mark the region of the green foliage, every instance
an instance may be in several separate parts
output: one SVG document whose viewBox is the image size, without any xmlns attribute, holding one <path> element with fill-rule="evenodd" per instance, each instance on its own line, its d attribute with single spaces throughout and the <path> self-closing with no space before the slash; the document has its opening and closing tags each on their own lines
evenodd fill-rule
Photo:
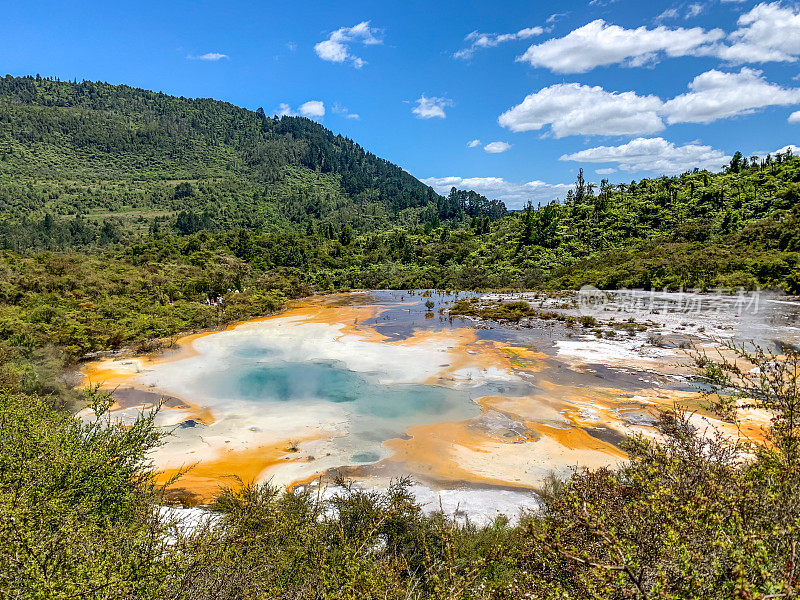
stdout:
<svg viewBox="0 0 800 600">
<path fill-rule="evenodd" d="M 103 417 L 110 401 L 94 395 L 97 418 L 84 423 L 53 407 L 47 398 L 33 395 L 14 395 L 0 392 L 0 597 L 51 600 L 74 598 L 116 598 L 155 597 L 165 591 L 176 563 L 171 556 L 165 556 L 169 524 L 159 517 L 157 488 L 153 486 L 147 452 L 156 446 L 160 434 L 152 426 L 152 415 L 143 415 L 129 428 L 112 425 Z"/>
<path fill-rule="evenodd" d="M 365 231 L 394 224 L 415 224 L 439 218 L 448 202 L 401 168 L 371 154 L 347 138 L 336 135 L 311 120 L 293 117 L 273 118 L 214 100 L 180 98 L 139 89 L 96 82 L 63 82 L 49 79 L 0 77 L 0 241 L 8 248 L 84 249 L 139 238 L 154 230 L 173 230 L 185 235 L 201 230 L 224 231 L 240 228 L 265 230 L 292 229 L 313 221 Z M 494 219 L 506 215 L 505 207 L 471 192 L 447 220 L 488 213 Z"/>
<path fill-rule="evenodd" d="M 384 493 L 362 491 L 342 481 L 339 495 L 326 501 L 306 491 L 282 493 L 267 486 L 244 485 L 223 492 L 212 507 L 217 516 L 191 532 L 174 526 L 158 508 L 166 499 L 153 481 L 148 456 L 161 437 L 149 414 L 124 427 L 107 420 L 108 399 L 89 394 L 95 418 L 76 419 L 64 409 L 87 406 L 61 368 L 91 352 L 128 346 L 150 350 L 176 333 L 276 311 L 287 298 L 346 288 L 520 288 L 769 286 L 800 294 L 800 159 L 787 154 L 747 162 L 738 152 L 720 174 L 698 171 L 618 185 L 586 183 L 582 171 L 565 201 L 509 214 L 501 203 L 455 188 L 443 198 L 410 175 L 307 119 L 270 117 L 211 100 L 178 98 L 123 86 L 8 77 L 0 80 L 0 264 L 0 597 L 56 599 L 433 598 L 657 598 L 762 599 L 800 596 L 797 548 L 800 526 L 798 354 L 790 349 L 781 357 L 737 348 L 738 362 L 697 357 L 715 411 L 734 421 L 743 407 L 756 407 L 773 415 L 766 446 L 706 436 L 680 411 L 662 416 L 660 440 L 633 437 L 626 445 L 630 460 L 618 471 L 581 471 L 542 490 L 544 509 L 513 527 L 504 519 L 484 528 L 421 512 L 403 479 Z M 461 300 L 450 314 L 510 321 L 563 318 L 516 302 L 487 304 Z M 590 317 L 568 325 L 597 326 Z"/>
<path fill-rule="evenodd" d="M 47 253 L 26 257 L 7 252 L 0 255 L 0 336 L 6 345 L 31 352 L 40 347 L 55 345 L 73 359 L 79 358 L 88 352 L 130 346 L 156 338 L 164 338 L 190 329 L 211 327 L 257 314 L 270 313 L 280 308 L 287 296 L 307 293 L 307 289 L 291 277 L 252 269 L 248 264 L 229 254 L 222 255 L 200 249 L 187 257 L 178 250 L 168 259 L 143 262 L 130 254 L 85 256 Z M 221 296 L 225 299 L 221 305 L 211 306 L 204 301 Z M 191 243 L 180 240 L 183 250 Z"/>
<path fill-rule="evenodd" d="M 528 301 L 493 302 L 484 302 L 476 298 L 457 300 L 452 308 L 448 311 L 450 316 L 461 317 L 465 316 L 476 317 L 480 319 L 517 323 L 525 319 L 557 320 L 563 322 L 570 326 L 576 323 L 576 318 L 557 311 L 545 311 L 534 308 Z M 593 326 L 597 322 L 591 317 L 581 317 L 577 322 L 586 327 Z"/>
<path fill-rule="evenodd" d="M 230 252 L 259 271 L 267 267 L 300 269 L 305 279 L 322 290 L 350 287 L 575 288 L 587 283 L 603 287 L 778 287 L 792 293 L 800 293 L 800 208 L 800 159 L 787 153 L 749 161 L 737 154 L 721 174 L 695 170 L 675 177 L 660 177 L 627 184 L 588 183 L 580 172 L 565 201 L 508 214 L 503 204 L 470 191 L 453 190 L 443 198 L 407 173 L 307 119 L 286 117 L 278 119 L 213 100 L 179 98 L 129 87 L 90 82 L 75 83 L 11 76 L 0 79 L 0 244 L 11 250 L 93 251 L 114 246 L 164 245 L 160 238 L 206 234 L 214 253 Z M 241 231 L 249 234 L 235 247 L 228 235 Z"/>
</svg>

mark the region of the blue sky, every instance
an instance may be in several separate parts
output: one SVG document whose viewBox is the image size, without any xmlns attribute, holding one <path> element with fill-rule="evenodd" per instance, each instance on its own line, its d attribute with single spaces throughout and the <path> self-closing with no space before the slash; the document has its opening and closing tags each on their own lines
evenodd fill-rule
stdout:
<svg viewBox="0 0 800 600">
<path fill-rule="evenodd" d="M 349 2 L 345 3 L 149 2 L 5 2 L 1 5 L 0 72 L 110 81 L 191 97 L 211 97 L 254 109 L 261 106 L 269 113 L 306 114 L 444 191 L 452 184 L 502 198 L 512 207 L 562 196 L 581 166 L 590 180 L 628 181 L 655 174 L 681 172 L 695 165 L 717 169 L 738 149 L 749 156 L 800 143 L 800 5 L 790 2 L 699 0 L 672 2 L 609 0 L 546 2 Z"/>
</svg>

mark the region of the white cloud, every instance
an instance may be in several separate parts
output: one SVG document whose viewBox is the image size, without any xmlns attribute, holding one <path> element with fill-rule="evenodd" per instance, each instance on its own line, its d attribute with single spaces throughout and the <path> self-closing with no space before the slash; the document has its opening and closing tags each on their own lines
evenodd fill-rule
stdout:
<svg viewBox="0 0 800 600">
<path fill-rule="evenodd" d="M 737 18 L 737 29 L 727 34 L 719 28 L 708 30 L 701 28 L 672 28 L 661 25 L 652 29 L 643 26 L 635 29 L 628 29 L 599 19 L 573 30 L 563 37 L 550 39 L 531 46 L 517 60 L 560 73 L 573 73 L 586 72 L 600 66 L 619 64 L 627 66 L 642 66 L 656 63 L 664 57 L 697 56 L 714 56 L 735 64 L 774 62 L 796 62 L 800 56 L 800 4 L 774 1 L 760 3 Z M 706 4 L 694 2 L 687 5 L 666 9 L 655 18 L 656 22 L 677 18 L 682 14 L 685 19 L 694 18 L 706 10 Z M 733 3 L 740 0 L 726 0 Z"/>
<path fill-rule="evenodd" d="M 671 57 L 684 56 L 697 53 L 700 48 L 707 47 L 724 37 L 724 32 L 719 29 L 707 31 L 698 27 L 689 29 L 660 26 L 653 29 L 642 27 L 635 29 L 626 29 L 616 25 L 611 25 L 600 19 L 589 23 L 560 38 L 555 38 L 531 46 L 517 59 L 537 67 L 544 67 L 558 73 L 577 73 L 586 72 L 598 66 L 621 64 L 629 66 L 640 66 L 656 62 L 664 55 Z"/>
<path fill-rule="evenodd" d="M 695 17 L 704 12 L 705 8 L 702 4 L 698 3 L 693 3 L 688 6 L 686 14 L 684 18 L 689 19 Z"/>
<path fill-rule="evenodd" d="M 613 168 L 600 168 L 602 169 L 597 169 L 595 172 L 600 175 L 608 175 L 617 172 L 617 169 Z"/>
<path fill-rule="evenodd" d="M 525 97 L 523 101 L 500 115 L 499 124 L 515 132 L 539 130 L 549 126 L 549 133 L 558 138 L 573 135 L 637 135 L 655 133 L 665 129 L 665 123 L 709 123 L 716 120 L 749 114 L 770 106 L 788 106 L 800 104 L 800 88 L 788 88 L 766 81 L 760 71 L 742 67 L 739 72 L 724 72 L 713 69 L 697 76 L 688 85 L 689 91 L 665 102 L 657 96 L 641 96 L 632 91 L 620 93 L 607 91 L 598 86 L 591 87 L 576 83 L 558 84 L 544 88 Z"/>
<path fill-rule="evenodd" d="M 484 48 L 495 47 L 502 43 L 515 40 L 526 39 L 542 34 L 545 30 L 540 27 L 532 27 L 522 29 L 514 33 L 501 34 L 487 33 L 481 33 L 477 31 L 473 31 L 464 38 L 466 42 L 469 42 L 469 46 L 454 53 L 454 58 L 467 59 L 471 58 L 475 51 L 480 48 Z"/>
<path fill-rule="evenodd" d="M 669 124 L 682 122 L 707 123 L 724 118 L 753 113 L 758 109 L 770 106 L 786 106 L 800 103 L 800 89 L 783 87 L 766 81 L 760 71 L 744 67 L 737 73 L 726 73 L 714 69 L 698 75 L 688 86 L 690 91 L 664 103 L 663 111 Z"/>
<path fill-rule="evenodd" d="M 213 62 L 229 58 L 229 56 L 225 54 L 216 52 L 210 52 L 200 55 L 191 55 L 187 56 L 187 59 L 194 60 L 210 61 Z"/>
<path fill-rule="evenodd" d="M 788 118 L 788 122 L 792 124 L 799 124 L 800 122 L 800 110 L 794 112 L 790 114 Z"/>
<path fill-rule="evenodd" d="M 285 103 L 280 103 L 278 109 L 276 109 L 275 113 L 278 117 L 289 116 L 297 116 L 297 113 L 292 110 L 289 104 Z"/>
<path fill-rule="evenodd" d="M 673 7 L 665 10 L 654 19 L 656 23 L 659 23 L 666 20 L 671 20 L 680 18 L 682 9 L 686 8 L 683 14 L 683 18 L 687 20 L 695 17 L 704 12 L 706 7 L 702 4 L 697 2 L 687 6 Z"/>
<path fill-rule="evenodd" d="M 301 104 L 298 110 L 301 115 L 311 118 L 312 117 L 323 117 L 325 114 L 325 107 L 323 101 L 312 100 Z"/>
<path fill-rule="evenodd" d="M 446 118 L 445 108 L 453 105 L 452 100 L 441 97 L 427 97 L 423 94 L 416 100 L 417 106 L 412 109 L 412 113 L 421 119 L 440 118 Z"/>
<path fill-rule="evenodd" d="M 761 149 L 753 150 L 749 152 L 748 156 L 755 156 L 759 157 L 764 158 L 769 154 L 774 157 L 776 153 L 781 153 L 785 152 L 789 149 L 791 149 L 793 154 L 800 154 L 800 148 L 794 145 L 790 144 L 788 145 L 773 151 L 768 151 L 762 148 Z"/>
<path fill-rule="evenodd" d="M 665 10 L 663 12 L 656 16 L 655 21 L 658 23 L 665 20 L 676 19 L 679 17 L 679 13 L 677 9 L 673 7 Z"/>
<path fill-rule="evenodd" d="M 496 141 L 487 144 L 484 149 L 487 153 L 496 154 L 505 152 L 510 149 L 512 145 L 505 142 L 500 141 Z"/>
<path fill-rule="evenodd" d="M 551 85 L 527 96 L 522 102 L 498 117 L 499 124 L 516 132 L 539 130 L 549 125 L 552 135 L 558 138 L 570 135 L 630 135 L 656 132 L 665 128 L 659 113 L 663 104 L 657 96 L 640 96 L 631 91 L 622 93 L 608 92 L 598 86 L 591 87 L 576 83 Z"/>
<path fill-rule="evenodd" d="M 738 29 L 728 36 L 732 45 L 720 47 L 717 53 L 718 56 L 731 62 L 746 63 L 780 61 L 778 62 L 794 62 L 800 54 L 800 6 L 783 5 L 781 2 L 759 3 L 752 9 L 738 18 Z"/>
<path fill-rule="evenodd" d="M 785 146 L 776 150 L 771 153 L 773 156 L 779 153 L 783 154 L 787 152 L 787 150 L 791 150 L 793 155 L 800 155 L 800 147 L 791 144 L 786 146 Z"/>
<path fill-rule="evenodd" d="M 311 100 L 300 105 L 296 111 L 292 109 L 290 105 L 286 103 L 281 103 L 275 113 L 278 117 L 287 116 L 302 116 L 310 118 L 322 118 L 325 114 L 325 107 L 323 101 Z"/>
<path fill-rule="evenodd" d="M 589 163 L 614 163 L 617 170 L 629 172 L 652 171 L 669 174 L 681 173 L 696 167 L 701 169 L 718 170 L 732 158 L 711 146 L 694 143 L 678 146 L 660 137 L 655 138 L 637 138 L 625 144 L 617 146 L 600 146 L 570 154 L 562 155 L 559 160 Z"/>
<path fill-rule="evenodd" d="M 550 184 L 537 180 L 524 183 L 509 182 L 499 177 L 479 177 L 465 178 L 453 176 L 449 177 L 432 177 L 421 179 L 422 182 L 432 187 L 441 194 L 447 194 L 452 187 L 465 190 L 473 190 L 491 199 L 499 199 L 504 201 L 509 208 L 522 208 L 529 199 L 535 204 L 540 202 L 545 203 L 565 197 L 567 192 L 573 186 L 565 184 Z"/>
<path fill-rule="evenodd" d="M 467 143 L 467 147 L 472 148 L 474 148 L 480 145 L 481 141 L 478 139 L 473 139 Z"/>
<path fill-rule="evenodd" d="M 349 109 L 343 106 L 338 103 L 334 103 L 331 109 L 332 113 L 343 116 L 348 119 L 356 120 L 360 120 L 360 114 L 350 112 Z"/>
<path fill-rule="evenodd" d="M 371 27 L 369 21 L 364 21 L 352 27 L 343 27 L 331 33 L 329 38 L 316 44 L 313 48 L 320 59 L 327 61 L 341 63 L 350 61 L 355 68 L 361 68 L 366 62 L 361 58 L 352 54 L 350 50 L 350 44 L 354 42 L 369 45 L 381 44 L 382 40 L 380 37 L 381 31 Z"/>
</svg>

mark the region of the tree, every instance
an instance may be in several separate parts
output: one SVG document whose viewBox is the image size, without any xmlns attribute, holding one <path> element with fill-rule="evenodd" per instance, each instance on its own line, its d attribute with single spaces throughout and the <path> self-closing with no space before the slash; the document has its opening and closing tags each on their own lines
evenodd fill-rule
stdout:
<svg viewBox="0 0 800 600">
<path fill-rule="evenodd" d="M 733 156 L 730 162 L 729 167 L 729 171 L 733 173 L 739 173 L 743 166 L 746 166 L 746 162 L 741 152 L 737 151 Z"/>
<path fill-rule="evenodd" d="M 190 182 L 181 182 L 175 186 L 173 197 L 176 199 L 184 199 L 192 197 L 195 195 L 196 191 L 192 183 Z"/>
<path fill-rule="evenodd" d="M 578 204 L 582 203 L 584 198 L 586 194 L 586 185 L 583 173 L 582 167 L 579 171 L 576 179 L 574 195 L 574 201 Z"/>
<path fill-rule="evenodd" d="M 520 238 L 519 244 L 523 246 L 534 244 L 534 230 L 533 209 L 532 204 L 529 200 L 524 208 L 522 216 L 522 222 L 523 226 Z"/>
<path fill-rule="evenodd" d="M 176 220 L 176 229 L 183 235 L 189 235 L 195 233 L 201 229 L 202 225 L 200 219 L 196 213 L 192 211 L 180 211 Z"/>
<path fill-rule="evenodd" d="M 348 246 L 352 243 L 353 239 L 353 233 L 350 227 L 346 224 L 344 224 L 341 230 L 339 235 L 339 239 L 340 243 L 344 246 Z"/>
<path fill-rule="evenodd" d="M 533 215 L 534 237 L 532 242 L 546 248 L 554 248 L 558 246 L 560 242 L 558 238 L 558 231 L 559 215 L 557 203 L 551 202 L 537 210 Z"/>
</svg>

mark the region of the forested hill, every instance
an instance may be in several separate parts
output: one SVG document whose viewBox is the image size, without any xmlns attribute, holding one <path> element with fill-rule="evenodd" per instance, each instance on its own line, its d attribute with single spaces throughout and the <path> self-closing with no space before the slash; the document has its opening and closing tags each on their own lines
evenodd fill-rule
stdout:
<svg viewBox="0 0 800 600">
<path fill-rule="evenodd" d="M 787 150 L 771 156 L 743 157 L 740 153 L 719 173 L 693 169 L 678 176 L 649 178 L 624 184 L 585 181 L 581 172 L 564 201 L 508 214 L 504 205 L 472 192 L 453 190 L 444 198 L 402 170 L 308 119 L 287 117 L 279 119 L 214 100 L 180 98 L 124 86 L 9 77 L 0 78 L 0 248 L 28 255 L 41 250 L 96 253 L 144 266 L 191 264 L 206 275 L 219 266 L 219 277 L 187 281 L 181 289 L 177 274 L 158 294 L 168 304 L 176 298 L 171 285 L 192 305 L 228 289 L 231 269 L 242 273 L 240 288 L 277 275 L 284 293 L 354 287 L 548 288 L 573 289 L 589 283 L 601 287 L 770 287 L 800 294 L 800 159 Z M 12 277 L 14 290 L 31 279 L 24 269 Z M 100 256 L 94 270 L 106 264 Z"/>
<path fill-rule="evenodd" d="M 338 229 L 345 224 L 357 231 L 450 218 L 459 212 L 433 190 L 396 165 L 367 152 L 350 139 L 335 134 L 310 119 L 295 117 L 270 117 L 261 109 L 253 112 L 222 101 L 177 97 L 126 86 L 95 82 L 67 82 L 37 77 L 0 77 L 0 220 L 5 224 L 4 237 L 26 236 L 26 223 L 48 219 L 53 227 L 68 221 L 74 231 L 64 233 L 71 239 L 119 236 L 119 232 L 171 229 L 177 225 L 182 234 L 202 229 L 224 231 L 239 228 L 275 230 L 313 222 Z M 10 247 L 30 247 L 33 240 L 20 239 Z"/>
</svg>

